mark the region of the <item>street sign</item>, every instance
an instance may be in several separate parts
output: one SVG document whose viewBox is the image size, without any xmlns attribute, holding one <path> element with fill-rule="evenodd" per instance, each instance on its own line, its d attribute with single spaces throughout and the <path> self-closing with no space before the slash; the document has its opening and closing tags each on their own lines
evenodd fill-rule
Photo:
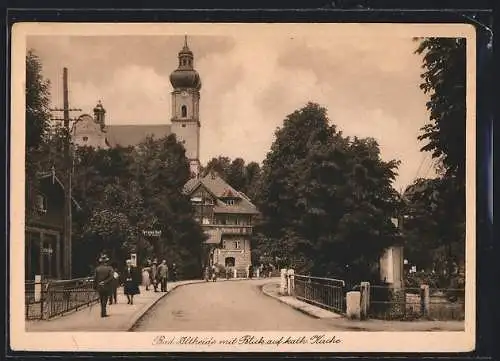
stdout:
<svg viewBox="0 0 500 361">
<path fill-rule="evenodd" d="M 162 231 L 160 230 L 143 230 L 142 233 L 144 236 L 153 237 L 160 237 L 162 233 Z"/>
</svg>

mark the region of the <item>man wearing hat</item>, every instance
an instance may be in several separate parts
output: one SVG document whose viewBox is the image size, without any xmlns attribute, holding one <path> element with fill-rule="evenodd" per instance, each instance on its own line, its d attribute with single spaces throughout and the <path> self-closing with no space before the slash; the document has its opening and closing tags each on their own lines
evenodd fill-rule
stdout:
<svg viewBox="0 0 500 361">
<path fill-rule="evenodd" d="M 99 259 L 99 264 L 95 270 L 94 282 L 94 286 L 99 295 L 100 302 L 101 308 L 101 317 L 107 317 L 106 308 L 107 302 L 111 292 L 111 283 L 114 277 L 114 271 L 112 267 L 108 265 L 109 259 L 106 255 L 102 255 Z"/>
</svg>

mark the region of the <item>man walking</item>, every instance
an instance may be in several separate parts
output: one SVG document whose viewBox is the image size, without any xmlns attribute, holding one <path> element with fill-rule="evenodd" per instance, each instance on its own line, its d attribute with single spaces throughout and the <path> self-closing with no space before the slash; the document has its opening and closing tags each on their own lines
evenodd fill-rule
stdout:
<svg viewBox="0 0 500 361">
<path fill-rule="evenodd" d="M 166 292 L 167 290 L 167 281 L 168 271 L 168 267 L 166 263 L 166 260 L 163 260 L 158 268 L 158 275 L 160 283 L 161 288 L 161 292 Z"/>
<path fill-rule="evenodd" d="M 154 291 L 154 292 L 158 292 L 157 288 L 158 286 L 158 271 L 157 260 L 155 259 L 154 258 L 153 263 L 151 269 L 151 282 L 153 283 Z"/>
<path fill-rule="evenodd" d="M 101 308 L 101 317 L 107 317 L 106 308 L 107 304 L 111 291 L 111 283 L 114 278 L 114 271 L 112 267 L 108 265 L 109 260 L 106 255 L 102 255 L 99 259 L 99 264 L 95 270 L 94 282 L 94 286 L 99 295 L 100 304 Z"/>
</svg>

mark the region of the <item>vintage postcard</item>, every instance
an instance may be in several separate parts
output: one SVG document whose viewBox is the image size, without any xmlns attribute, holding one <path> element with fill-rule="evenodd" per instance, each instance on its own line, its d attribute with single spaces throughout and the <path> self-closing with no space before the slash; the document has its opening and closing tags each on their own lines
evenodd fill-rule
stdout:
<svg viewBox="0 0 500 361">
<path fill-rule="evenodd" d="M 12 350 L 74 351 L 341 352 L 445 352 L 472 351 L 475 343 L 475 30 L 467 24 L 151 24 L 17 23 L 12 35 L 11 216 L 10 338 Z"/>
</svg>

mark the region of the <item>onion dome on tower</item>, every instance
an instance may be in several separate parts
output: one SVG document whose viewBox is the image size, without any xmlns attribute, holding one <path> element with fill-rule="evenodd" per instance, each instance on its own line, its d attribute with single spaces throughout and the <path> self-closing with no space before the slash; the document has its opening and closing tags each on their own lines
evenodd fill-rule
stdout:
<svg viewBox="0 0 500 361">
<path fill-rule="evenodd" d="M 201 90 L 201 80 L 199 75 L 197 71 L 193 67 L 194 59 L 192 51 L 189 48 L 187 44 L 187 36 L 185 36 L 185 41 L 184 45 L 182 49 L 178 54 L 179 64 L 177 69 L 171 73 L 170 77 L 170 81 L 174 89 L 183 88 L 193 88 L 197 90 Z"/>
<path fill-rule="evenodd" d="M 101 100 L 99 100 L 97 105 L 96 106 L 93 110 L 94 114 L 94 121 L 101 126 L 101 130 L 104 129 L 105 125 L 105 117 L 106 111 L 103 106 L 101 102 Z"/>
</svg>

